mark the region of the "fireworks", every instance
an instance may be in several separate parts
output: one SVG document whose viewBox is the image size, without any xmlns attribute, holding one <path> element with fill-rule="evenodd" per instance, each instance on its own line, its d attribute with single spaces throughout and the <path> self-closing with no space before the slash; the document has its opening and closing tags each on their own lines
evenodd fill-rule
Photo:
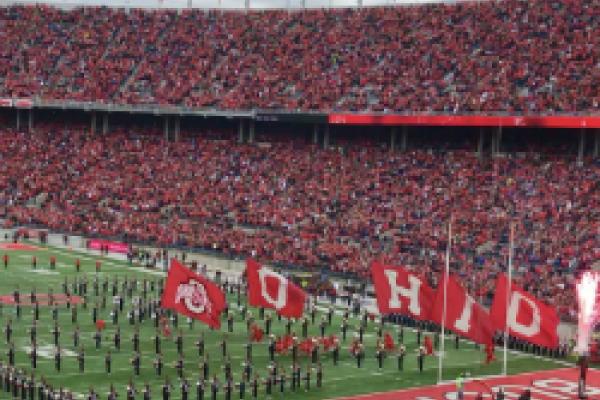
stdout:
<svg viewBox="0 0 600 400">
<path fill-rule="evenodd" d="M 579 281 L 576 286 L 578 303 L 579 307 L 578 324 L 577 343 L 576 350 L 581 355 L 587 355 L 589 350 L 589 343 L 594 325 L 598 317 L 598 313 L 596 307 L 596 301 L 598 289 L 598 284 L 600 277 L 598 274 L 591 272 L 585 272 Z"/>
</svg>

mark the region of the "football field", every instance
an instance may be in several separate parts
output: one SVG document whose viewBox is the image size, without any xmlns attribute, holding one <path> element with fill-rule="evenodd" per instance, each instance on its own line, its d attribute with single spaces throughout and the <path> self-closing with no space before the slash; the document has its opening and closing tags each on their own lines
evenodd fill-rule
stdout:
<svg viewBox="0 0 600 400">
<path fill-rule="evenodd" d="M 16 353 L 16 366 L 29 374 L 33 372 L 38 380 L 43 376 L 54 388 L 65 387 L 83 397 L 92 386 L 104 399 L 111 384 L 117 389 L 120 398 L 125 398 L 125 387 L 131 379 L 140 393 L 145 383 L 150 384 L 154 398 L 161 398 L 161 386 L 168 379 L 173 387 L 171 398 L 180 399 L 180 382 L 174 365 L 178 358 L 175 338 L 180 329 L 183 335 L 184 375 L 190 382 L 190 399 L 196 399 L 195 385 L 200 375 L 200 357 L 195 343 L 203 332 L 206 344 L 205 351 L 209 356 L 210 376 L 216 375 L 220 382 L 224 383 L 223 358 L 220 343 L 224 338 L 227 342 L 235 383 L 240 383 L 246 352 L 244 345 L 250 341 L 246 324 L 238 307 L 235 293 L 229 296 L 230 310 L 235 318 L 234 333 L 228 333 L 225 318 L 219 331 L 212 330 L 197 321 L 191 326 L 182 315 L 177 328 L 171 325 L 173 334 L 170 338 L 162 337 L 162 352 L 165 366 L 161 376 L 157 376 L 153 364 L 155 358 L 154 337 L 157 331 L 153 320 L 149 318 L 140 323 L 130 324 L 127 315 L 133 306 L 133 299 L 141 296 L 143 280 L 156 282 L 164 277 L 160 273 L 130 266 L 125 262 L 85 252 L 76 252 L 61 248 L 42 247 L 36 243 L 35 247 L 14 250 L 0 249 L 0 255 L 8 254 L 10 260 L 7 270 L 0 263 L 0 294 L 8 302 L 17 287 L 22 301 L 28 301 L 33 288 L 39 299 L 51 291 L 56 297 L 63 293 L 65 281 L 70 290 L 75 280 L 81 281 L 87 277 L 87 310 L 79 303 L 77 322 L 72 323 L 72 313 L 65 304 L 58 307 L 58 325 L 61 331 L 59 339 L 63 355 L 60 373 L 55 370 L 53 329 L 54 325 L 51 307 L 41 306 L 37 330 L 38 365 L 34 372 L 28 354 L 30 347 L 30 330 L 34 316 L 32 307 L 23 305 L 21 315 L 17 318 L 15 305 L 3 304 L 0 319 L 3 332 L 0 341 L 0 357 L 6 365 L 8 347 L 4 330 L 8 320 L 12 320 L 12 340 Z M 334 367 L 331 354 L 322 352 L 320 358 L 323 368 L 323 386 L 317 389 L 314 370 L 309 391 L 305 389 L 305 381 L 297 391 L 292 391 L 289 370 L 292 363 L 290 354 L 275 355 L 278 365 L 286 370 L 287 380 L 284 393 L 280 393 L 279 383 L 274 387 L 272 397 L 314 399 L 325 399 L 436 384 L 438 359 L 434 356 L 426 356 L 423 373 L 418 371 L 416 334 L 410 328 L 405 328 L 404 341 L 406 352 L 403 371 L 398 370 L 396 353 L 390 353 L 380 370 L 375 355 L 378 321 L 369 321 L 365 336 L 365 361 L 360 369 L 348 350 L 360 320 L 351 318 L 348 339 L 341 343 L 339 364 Z M 447 339 L 443 380 L 453 380 L 463 371 L 473 376 L 496 375 L 502 373 L 501 350 L 496 351 L 497 361 L 484 365 L 485 353 L 469 342 L 461 340 L 459 349 L 455 349 L 453 337 Z M 565 367 L 564 361 L 511 352 L 508 363 L 509 374 Z M 268 374 L 269 356 L 266 337 L 262 342 L 253 344 L 253 371 L 263 380 Z M 126 299 L 117 326 L 112 322 L 112 284 L 116 280 L 119 293 Z M 85 371 L 81 374 L 72 337 L 76 325 L 80 327 L 82 345 L 85 351 Z M 134 354 L 132 340 L 134 330 L 140 328 L 140 376 L 135 376 L 131 360 Z M 96 349 L 94 337 L 96 326 L 92 319 L 92 309 L 98 304 L 98 318 L 106 321 L 100 348 Z M 341 337 L 340 326 L 342 317 L 339 309 L 325 334 Z M 327 308 L 324 303 L 319 309 L 315 325 L 309 324 L 309 336 L 319 336 L 319 323 Z M 285 319 L 280 321 L 273 315 L 273 334 L 285 335 Z M 139 281 L 131 297 L 121 287 L 125 279 Z M 118 325 L 121 331 L 122 339 L 121 350 L 115 349 L 112 338 Z M 112 355 L 112 374 L 105 373 L 105 356 L 109 350 Z M 310 356 L 299 353 L 303 373 L 311 364 Z M 397 326 L 387 323 L 384 330 L 397 340 Z M 158 298 L 158 284 L 153 291 L 148 290 L 147 299 Z M 94 295 L 93 282 L 96 275 L 100 286 L 98 296 Z M 264 327 L 257 310 L 251 309 L 258 325 Z M 259 398 L 267 398 L 262 383 L 257 393 Z M 299 335 L 302 325 L 297 321 L 291 329 Z M 49 261 L 51 256 L 56 257 L 56 269 L 50 269 Z M 75 261 L 79 257 L 82 271 L 76 272 Z M 96 259 L 102 262 L 100 273 L 95 271 Z M 102 283 L 107 278 L 109 291 L 104 292 Z M 239 390 L 235 389 L 231 398 L 240 398 Z M 247 384 L 245 398 L 251 398 L 250 388 Z M 32 267 L 32 256 L 37 258 L 37 268 Z M 225 398 L 223 388 L 216 397 Z M 102 308 L 102 297 L 106 297 L 106 307 Z M 205 397 L 210 399 L 210 390 L 206 390 Z"/>
</svg>

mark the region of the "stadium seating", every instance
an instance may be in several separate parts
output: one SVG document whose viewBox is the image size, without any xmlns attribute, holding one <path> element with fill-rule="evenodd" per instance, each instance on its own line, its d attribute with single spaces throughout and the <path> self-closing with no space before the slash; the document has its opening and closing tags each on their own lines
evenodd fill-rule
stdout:
<svg viewBox="0 0 600 400">
<path fill-rule="evenodd" d="M 561 290 L 573 284 L 574 271 L 589 267 L 600 258 L 598 239 L 600 200 L 600 165 L 589 161 L 582 166 L 564 156 L 509 156 L 480 162 L 473 153 L 461 150 L 439 153 L 422 150 L 393 154 L 381 146 L 349 143 L 327 150 L 298 142 L 271 143 L 270 147 L 239 143 L 229 140 L 187 139 L 167 145 L 159 135 L 138 136 L 134 131 L 119 130 L 108 135 L 91 137 L 75 126 L 67 127 L 40 124 L 34 136 L 3 129 L 0 136 L 0 207 L 6 208 L 8 224 L 39 224 L 58 230 L 137 241 L 204 249 L 241 257 L 252 255 L 265 261 L 363 276 L 367 276 L 369 262 L 375 258 L 411 267 L 427 275 L 443 268 L 446 243 L 446 222 L 452 213 L 456 238 L 452 253 L 452 267 L 464 276 L 466 286 L 485 301 L 491 293 L 495 275 L 506 266 L 508 221 L 517 221 L 515 259 L 518 281 L 538 296 L 557 303 L 564 318 L 574 317 L 573 290 Z"/>
<path fill-rule="evenodd" d="M 224 109 L 260 109 L 376 111 L 549 113 L 598 111 L 600 107 L 600 81 L 598 63 L 600 56 L 598 0 L 521 1 L 508 0 L 499 2 L 475 2 L 419 6 L 295 11 L 152 11 L 93 8 L 63 11 L 45 6 L 0 8 L 0 96 L 124 103 L 133 104 L 155 103 Z"/>
</svg>

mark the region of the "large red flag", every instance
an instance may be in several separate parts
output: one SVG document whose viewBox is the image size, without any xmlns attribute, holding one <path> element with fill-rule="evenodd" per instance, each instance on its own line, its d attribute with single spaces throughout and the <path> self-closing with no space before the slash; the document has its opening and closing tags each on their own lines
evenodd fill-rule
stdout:
<svg viewBox="0 0 600 400">
<path fill-rule="evenodd" d="M 484 344 L 492 343 L 494 331 L 488 312 L 471 297 L 467 293 L 452 274 L 448 280 L 446 286 L 447 290 L 445 327 L 452 330 L 462 336 L 470 339 L 477 343 Z M 443 277 L 438 288 L 432 314 L 432 319 L 436 324 L 441 324 L 443 313 L 444 281 Z"/>
<path fill-rule="evenodd" d="M 429 320 L 430 318 L 434 298 L 433 291 L 423 279 L 416 275 L 407 271 L 403 267 L 388 266 L 374 261 L 371 266 L 372 279 L 375 289 L 379 311 L 383 314 L 394 313 L 409 315 L 419 320 Z"/>
<path fill-rule="evenodd" d="M 559 343 L 557 331 L 559 320 L 555 309 L 545 304 L 513 283 L 511 287 L 511 291 L 507 306 L 508 278 L 502 273 L 497 279 L 495 297 L 490 312 L 492 323 L 495 329 L 503 331 L 508 323 L 509 334 L 535 344 L 554 349 Z"/>
<path fill-rule="evenodd" d="M 218 286 L 203 276 L 198 275 L 179 263 L 176 259 L 172 259 L 161 301 L 163 308 L 173 309 L 177 312 L 187 316 L 201 321 L 216 329 L 220 328 L 220 315 L 226 304 L 226 299 L 224 294 Z"/>
<path fill-rule="evenodd" d="M 252 259 L 248 259 L 246 271 L 248 283 L 248 297 L 250 305 L 258 307 L 262 307 L 275 309 L 277 313 L 285 317 L 292 318 L 298 318 L 302 316 L 306 299 L 306 293 L 301 289 L 282 275 L 277 273 L 266 267 L 262 266 Z"/>
</svg>

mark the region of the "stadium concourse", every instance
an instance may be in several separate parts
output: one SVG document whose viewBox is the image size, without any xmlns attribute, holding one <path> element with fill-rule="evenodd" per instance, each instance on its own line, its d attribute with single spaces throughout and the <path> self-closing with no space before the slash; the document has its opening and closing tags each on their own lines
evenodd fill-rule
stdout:
<svg viewBox="0 0 600 400">
<path fill-rule="evenodd" d="M 289 11 L 155 10 L 123 10 L 104 8 L 61 10 L 42 5 L 4 7 L 0 9 L 0 97 L 93 101 L 102 103 L 179 105 L 224 110 L 257 109 L 432 112 L 504 112 L 518 114 L 598 112 L 600 101 L 598 66 L 600 47 L 598 0 L 508 0 L 402 7 Z"/>
</svg>

